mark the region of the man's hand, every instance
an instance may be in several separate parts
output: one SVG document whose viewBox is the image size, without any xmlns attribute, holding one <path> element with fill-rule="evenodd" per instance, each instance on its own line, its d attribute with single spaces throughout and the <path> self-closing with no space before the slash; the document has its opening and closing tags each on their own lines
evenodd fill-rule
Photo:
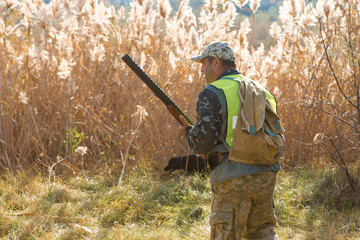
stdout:
<svg viewBox="0 0 360 240">
<path fill-rule="evenodd" d="M 179 118 L 180 122 L 181 120 L 182 125 L 179 129 L 179 133 L 185 138 L 186 138 L 186 133 L 185 131 L 186 127 L 190 126 L 186 121 L 182 115 L 180 115 Z"/>
</svg>

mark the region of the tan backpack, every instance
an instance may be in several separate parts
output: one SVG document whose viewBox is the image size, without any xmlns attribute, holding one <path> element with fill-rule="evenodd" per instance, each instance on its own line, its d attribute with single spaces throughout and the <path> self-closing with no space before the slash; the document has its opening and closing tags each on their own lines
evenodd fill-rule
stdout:
<svg viewBox="0 0 360 240">
<path fill-rule="evenodd" d="M 241 85 L 239 94 L 240 98 L 240 109 L 238 118 L 232 143 L 232 147 L 229 152 L 229 158 L 231 161 L 248 164 L 263 165 L 269 165 L 278 161 L 282 156 L 285 147 L 284 130 L 279 117 L 267 98 L 266 97 L 266 91 L 261 85 L 254 81 L 245 81 L 240 82 Z M 257 121 L 257 126 L 255 132 L 253 127 L 249 127 L 249 118 L 253 120 L 253 122 Z M 258 102 L 255 98 L 263 98 L 265 106 L 259 106 Z"/>
</svg>

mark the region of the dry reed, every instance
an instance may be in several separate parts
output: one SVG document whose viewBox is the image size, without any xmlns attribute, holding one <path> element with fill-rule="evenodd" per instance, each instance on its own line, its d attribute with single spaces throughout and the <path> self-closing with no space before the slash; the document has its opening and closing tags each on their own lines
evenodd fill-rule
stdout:
<svg viewBox="0 0 360 240">
<path fill-rule="evenodd" d="M 346 165 L 357 161 L 359 143 L 359 41 L 358 30 L 360 25 L 358 1 L 350 0 L 345 5 L 336 0 L 319 1 L 313 5 L 303 1 L 285 0 L 280 8 L 278 23 L 274 23 L 269 31 L 274 40 L 270 49 L 264 49 L 263 44 L 255 50 L 247 38 L 252 26 L 246 18 L 237 29 L 233 28 L 236 16 L 234 3 L 218 0 L 208 0 L 196 19 L 188 0 L 182 0 L 178 11 L 172 15 L 168 0 L 159 1 L 159 7 L 154 9 L 152 0 L 133 1 L 128 12 L 123 7 L 118 11 L 94 0 L 55 0 L 48 4 L 37 1 L 0 1 L 0 164 L 2 169 L 30 171 L 41 171 L 56 163 L 57 156 L 67 160 L 55 167 L 75 171 L 79 169 L 107 169 L 111 171 L 119 171 L 126 160 L 129 169 L 140 161 L 153 162 L 159 168 L 170 156 L 186 154 L 188 149 L 185 141 L 176 134 L 177 124 L 166 111 L 165 107 L 118 58 L 127 53 L 135 59 L 179 105 L 188 114 L 195 120 L 196 97 L 205 84 L 199 72 L 199 66 L 190 62 L 189 57 L 200 52 L 204 45 L 215 40 L 228 41 L 235 49 L 239 70 L 245 75 L 263 83 L 276 95 L 286 130 L 287 148 L 284 163 L 286 167 L 302 163 L 319 163 L 327 159 L 326 151 L 334 159 L 345 158 Z M 80 143 L 89 149 L 81 161 L 72 151 L 80 140 L 68 134 L 75 129 L 85 136 Z M 137 109 L 140 105 L 150 114 L 140 127 L 133 116 Z M 252 11 L 257 12 L 260 1 L 250 1 Z M 312 140 L 321 133 L 327 138 Z M 241 7 L 248 1 L 237 1 L 237 6 Z M 324 49 L 329 50 L 329 58 L 324 53 Z M 127 160 L 122 158 L 125 151 Z M 319 34 L 321 25 L 323 36 Z"/>
</svg>

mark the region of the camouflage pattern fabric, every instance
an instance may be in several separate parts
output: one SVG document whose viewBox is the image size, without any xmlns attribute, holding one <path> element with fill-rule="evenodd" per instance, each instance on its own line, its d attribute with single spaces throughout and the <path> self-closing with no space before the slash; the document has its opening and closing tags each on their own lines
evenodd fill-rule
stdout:
<svg viewBox="0 0 360 240">
<path fill-rule="evenodd" d="M 186 134 L 190 147 L 195 153 L 200 154 L 205 154 L 212 151 L 217 144 L 221 144 L 219 139 L 222 121 L 222 117 L 220 113 L 221 105 L 219 100 L 215 93 L 209 90 L 205 90 L 200 93 L 197 104 L 197 121 L 195 125 L 186 129 Z"/>
<path fill-rule="evenodd" d="M 223 60 L 235 62 L 235 58 L 234 53 L 231 47 L 225 42 L 221 42 L 217 41 L 219 42 L 213 42 L 206 46 L 204 50 L 201 55 L 193 57 L 191 59 L 200 64 L 201 60 L 209 56 L 213 57 L 217 57 Z"/>
<path fill-rule="evenodd" d="M 276 219 L 273 210 L 273 193 L 276 181 L 276 172 L 269 172 L 267 173 L 242 176 L 218 183 L 213 185 L 213 192 L 212 213 L 210 217 L 211 235 L 211 240 L 232 240 L 245 239 L 268 240 L 279 239 L 274 230 L 276 223 Z"/>
</svg>

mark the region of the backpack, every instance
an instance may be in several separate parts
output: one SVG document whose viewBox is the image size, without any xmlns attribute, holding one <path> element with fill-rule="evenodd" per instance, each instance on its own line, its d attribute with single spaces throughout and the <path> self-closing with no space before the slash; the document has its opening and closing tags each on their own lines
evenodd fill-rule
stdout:
<svg viewBox="0 0 360 240">
<path fill-rule="evenodd" d="M 229 151 L 229 159 L 235 162 L 259 165 L 270 165 L 278 161 L 282 156 L 285 147 L 284 130 L 282 126 L 281 121 L 274 108 L 266 96 L 266 90 L 258 83 L 250 79 L 246 79 L 239 81 L 240 85 L 239 98 L 240 96 L 240 110 L 235 129 L 232 146 Z M 259 110 L 259 106 L 254 104 L 255 100 L 253 100 L 261 94 L 265 100 L 265 106 L 262 106 L 261 110 L 264 115 L 257 127 L 249 125 L 249 122 L 243 109 L 253 111 L 247 115 L 253 117 L 255 110 L 250 110 L 256 108 Z M 246 105 L 250 103 L 250 107 Z"/>
</svg>

